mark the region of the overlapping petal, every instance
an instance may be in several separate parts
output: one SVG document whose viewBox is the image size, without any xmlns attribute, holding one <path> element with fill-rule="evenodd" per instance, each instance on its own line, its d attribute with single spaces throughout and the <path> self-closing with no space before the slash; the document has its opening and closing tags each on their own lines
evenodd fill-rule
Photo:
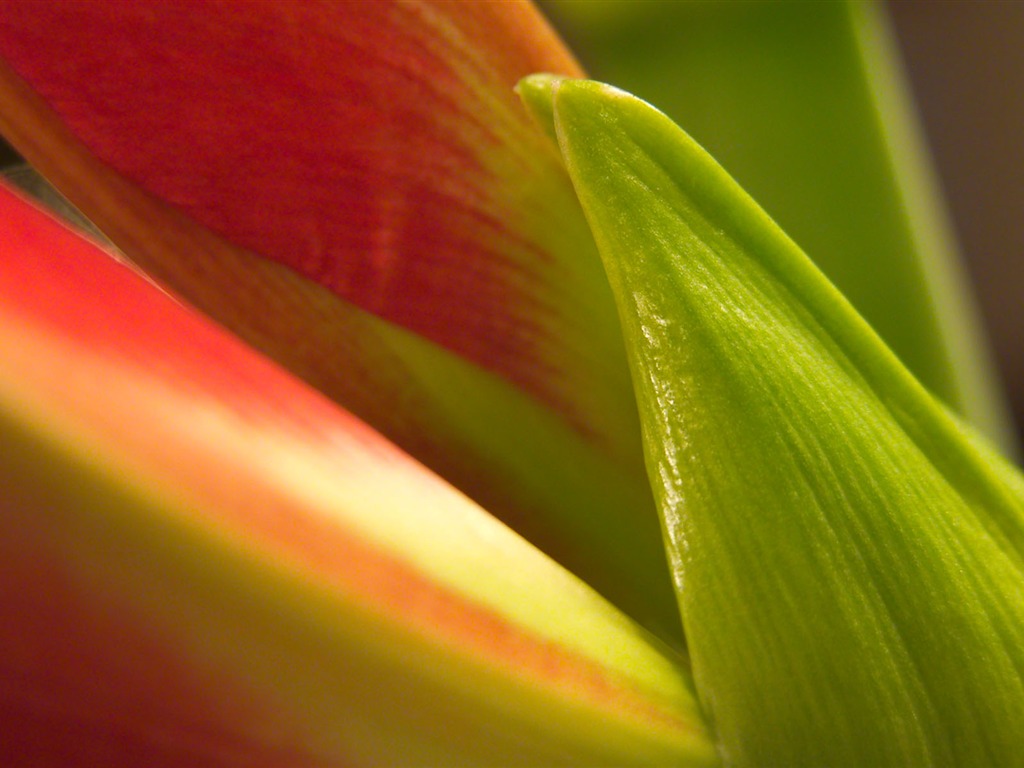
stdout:
<svg viewBox="0 0 1024 768">
<path fill-rule="evenodd" d="M 280 765 L 417 764 L 706 763 L 713 760 L 680 660 L 585 586 L 365 426 L 13 195 L 0 189 L 0 356 L 7 373 L 0 382 L 0 544 L 5 559 L 0 574 L 0 710 L 0 743 L 5 761 L 35 765 Z"/>
<path fill-rule="evenodd" d="M 996 457 L 915 380 L 825 277 L 705 152 L 660 112 L 623 92 L 593 82 L 563 82 L 533 79 L 523 87 L 530 103 L 552 98 L 557 137 L 616 290 L 640 402 L 650 474 L 666 522 L 696 683 L 727 765 L 1010 765 L 1020 760 L 1020 724 L 1024 718 L 1024 501 L 1021 474 Z"/>
<path fill-rule="evenodd" d="M 375 427 L 525 533 L 619 604 L 670 639 L 680 636 L 657 524 L 640 460 L 639 429 L 613 303 L 579 204 L 552 148 L 531 124 L 510 90 L 518 78 L 536 69 L 575 74 L 579 69 L 533 9 L 517 3 L 175 2 L 152 3 L 4 3 L 0 30 L 0 127 L 16 146 L 144 269 Z"/>
</svg>

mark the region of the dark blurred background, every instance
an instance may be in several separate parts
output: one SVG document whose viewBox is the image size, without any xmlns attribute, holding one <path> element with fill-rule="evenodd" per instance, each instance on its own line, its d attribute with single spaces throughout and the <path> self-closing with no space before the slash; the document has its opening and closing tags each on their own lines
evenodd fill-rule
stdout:
<svg viewBox="0 0 1024 768">
<path fill-rule="evenodd" d="M 0 138 L 0 168 L 5 168 L 18 160 L 17 156 L 5 142 Z"/>
<path fill-rule="evenodd" d="M 958 236 L 1012 404 L 1019 432 L 1024 428 L 1024 195 L 1024 3 L 1017 0 L 991 0 L 979 2 L 928 0 L 896 0 L 887 4 L 922 120 Z"/>
</svg>

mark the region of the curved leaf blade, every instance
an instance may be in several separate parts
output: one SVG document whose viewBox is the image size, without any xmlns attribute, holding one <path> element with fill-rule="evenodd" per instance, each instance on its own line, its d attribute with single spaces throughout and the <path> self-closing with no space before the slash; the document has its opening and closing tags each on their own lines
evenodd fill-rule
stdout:
<svg viewBox="0 0 1024 768">
<path fill-rule="evenodd" d="M 667 529 L 696 682 L 726 764 L 932 765 L 1011 764 L 1018 759 L 1024 702 L 1024 518 L 1019 481 L 1006 484 L 1007 465 L 995 462 L 911 376 L 822 274 L 705 152 L 660 112 L 618 90 L 592 82 L 549 82 L 559 143 L 603 256 L 620 307 L 644 425 L 649 471 Z"/>
</svg>

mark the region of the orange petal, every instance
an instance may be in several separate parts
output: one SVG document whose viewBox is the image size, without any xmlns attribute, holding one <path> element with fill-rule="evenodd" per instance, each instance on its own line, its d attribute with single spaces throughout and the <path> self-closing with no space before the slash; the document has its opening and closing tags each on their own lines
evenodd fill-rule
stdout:
<svg viewBox="0 0 1024 768">
<path fill-rule="evenodd" d="M 16 198 L 0 189 L 0 368 L 0 458 L 0 530 L 5 566 L 0 572 L 0 709 L 0 745 L 27 764 L 189 765 L 293 765 L 614 762 L 706 764 L 714 758 L 692 698 L 684 664 L 597 595 L 362 424 Z"/>
<path fill-rule="evenodd" d="M 579 69 L 534 9 L 521 3 L 212 3 L 154 3 L 14 3 L 0 22 L 0 130 L 131 257 L 153 275 L 442 474 L 667 638 L 679 639 L 679 621 L 641 455 L 636 411 L 613 303 L 586 223 L 553 147 L 532 125 L 511 89 L 519 77 L 539 69 L 576 74 Z"/>
</svg>

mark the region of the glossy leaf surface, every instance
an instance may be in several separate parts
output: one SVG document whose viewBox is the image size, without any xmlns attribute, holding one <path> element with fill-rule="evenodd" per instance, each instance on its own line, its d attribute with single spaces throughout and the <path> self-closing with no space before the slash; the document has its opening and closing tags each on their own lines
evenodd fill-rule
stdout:
<svg viewBox="0 0 1024 768">
<path fill-rule="evenodd" d="M 552 113 L 561 149 L 600 248 L 619 304 L 644 424 L 649 471 L 671 539 L 672 557 L 697 687 L 727 765 L 946 765 L 1013 764 L 1019 760 L 1024 702 L 1024 519 L 1020 476 L 983 447 L 924 390 L 809 260 L 698 145 L 663 115 L 632 96 L 600 84 L 540 78 L 523 85 L 530 102 L 554 94 Z"/>
<path fill-rule="evenodd" d="M 705 764 L 713 760 L 680 659 L 573 577 L 361 423 L 4 189 L 0 193 L 0 359 L 6 374 L 0 381 L 0 613 L 0 748 L 6 765 L 244 765 L 677 763 Z"/>
</svg>

